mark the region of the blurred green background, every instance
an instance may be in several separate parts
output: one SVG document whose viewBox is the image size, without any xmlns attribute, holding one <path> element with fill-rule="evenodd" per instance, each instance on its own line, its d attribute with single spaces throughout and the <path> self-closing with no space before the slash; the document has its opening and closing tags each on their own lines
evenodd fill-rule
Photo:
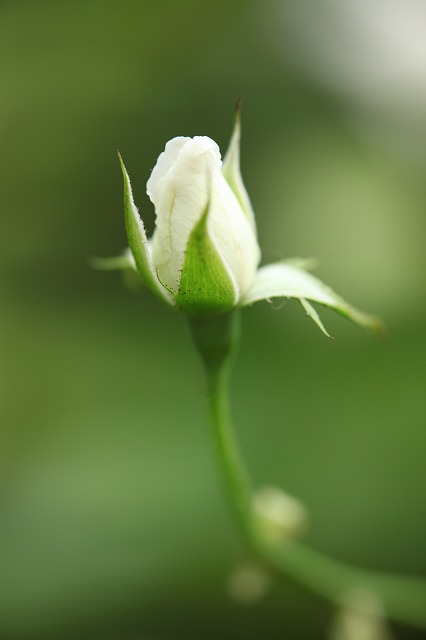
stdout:
<svg viewBox="0 0 426 640">
<path fill-rule="evenodd" d="M 306 540 L 316 548 L 368 568 L 425 575 L 425 338 L 426 70 L 425 5 L 414 0 L 361 1 L 195 0 L 89 0 L 57 1 L 4 0 L 0 3 L 1 295 L 0 637 L 4 640 L 56 639 L 160 640 L 212 638 L 327 638 L 333 610 L 288 582 L 275 585 L 265 599 L 249 607 L 232 602 L 225 593 L 228 576 L 243 554 L 217 483 L 208 442 L 201 370 L 183 319 L 143 293 L 129 293 L 118 274 L 90 271 L 88 257 L 116 255 L 126 246 L 122 209 L 122 183 L 115 150 L 120 148 L 133 181 L 135 197 L 151 232 L 155 218 L 144 185 L 167 139 L 177 135 L 210 135 L 224 150 L 230 137 L 235 99 L 244 94 L 242 169 L 256 212 L 264 261 L 290 256 L 316 256 L 321 263 L 317 274 L 352 302 L 385 318 L 390 335 L 383 344 L 325 310 L 321 316 L 336 340 L 328 341 L 293 302 L 275 310 L 263 303 L 243 313 L 244 338 L 233 381 L 233 407 L 242 448 L 257 484 L 276 483 L 306 503 L 312 520 Z M 397 638 L 421 638 L 420 630 L 399 627 Z"/>
</svg>

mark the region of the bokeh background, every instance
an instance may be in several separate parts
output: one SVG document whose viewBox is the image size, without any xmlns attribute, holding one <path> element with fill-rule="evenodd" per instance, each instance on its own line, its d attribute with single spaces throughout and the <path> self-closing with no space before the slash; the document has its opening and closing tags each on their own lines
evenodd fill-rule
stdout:
<svg viewBox="0 0 426 640">
<path fill-rule="evenodd" d="M 367 568 L 425 575 L 425 406 L 426 4 L 420 0 L 221 0 L 203 3 L 196 0 L 2 0 L 0 4 L 1 294 L 0 637 L 4 640 L 161 640 L 211 638 L 327 638 L 333 610 L 286 581 L 273 586 L 265 599 L 251 606 L 233 602 L 225 592 L 228 579 L 243 553 L 217 482 L 207 436 L 201 367 L 191 348 L 184 320 L 141 291 L 128 292 L 119 274 L 91 271 L 89 257 L 117 255 L 126 245 L 122 209 L 122 183 L 115 150 L 120 148 L 133 180 L 135 197 L 151 232 L 155 216 L 144 190 L 147 177 L 166 141 L 176 135 L 210 135 L 224 150 L 230 137 L 235 100 L 244 94 L 242 169 L 256 212 L 264 261 L 290 256 L 315 256 L 321 262 L 317 274 L 359 307 L 381 314 L 388 327 L 388 339 L 382 343 L 325 310 L 321 315 L 336 340 L 328 341 L 293 302 L 273 310 L 265 303 L 244 312 L 244 339 L 233 379 L 233 407 L 241 444 L 256 483 L 278 484 L 307 504 L 312 522 L 306 540 L 316 548 Z M 394 626 L 397 638 L 421 638 L 420 630 Z"/>
</svg>

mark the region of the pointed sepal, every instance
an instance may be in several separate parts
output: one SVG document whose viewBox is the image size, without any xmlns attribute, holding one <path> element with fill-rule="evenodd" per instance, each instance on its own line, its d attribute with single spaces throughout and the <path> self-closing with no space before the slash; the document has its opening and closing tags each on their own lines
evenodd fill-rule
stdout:
<svg viewBox="0 0 426 640">
<path fill-rule="evenodd" d="M 209 203 L 191 233 L 186 250 L 178 291 L 175 298 L 177 306 L 187 315 L 197 317 L 211 316 L 223 313 L 235 307 L 238 296 L 237 286 L 235 281 L 218 252 L 208 232 L 208 217 Z"/>
<path fill-rule="evenodd" d="M 117 256 L 109 257 L 99 257 L 95 256 L 90 259 L 90 266 L 95 269 L 102 271 L 109 271 L 131 269 L 136 270 L 136 265 L 131 251 L 127 248 L 123 253 Z"/>
<path fill-rule="evenodd" d="M 120 163 L 123 175 L 124 185 L 124 200 L 125 220 L 127 235 L 131 252 L 137 269 L 145 283 L 153 293 L 170 304 L 173 304 L 173 297 L 161 284 L 158 279 L 151 257 L 147 238 L 143 222 L 134 203 L 131 185 L 129 177 L 120 153 L 118 153 Z"/>
<path fill-rule="evenodd" d="M 236 105 L 234 127 L 228 148 L 223 160 L 222 173 L 235 195 L 246 216 L 250 222 L 253 228 L 255 228 L 255 217 L 248 194 L 242 179 L 240 168 L 240 150 L 241 128 L 240 116 L 241 106 L 241 98 Z"/>
<path fill-rule="evenodd" d="M 261 300 L 269 300 L 280 297 L 297 299 L 304 308 L 306 312 L 326 335 L 329 335 L 325 329 L 316 311 L 309 302 L 314 302 L 330 308 L 361 326 L 379 334 L 383 334 L 383 326 L 380 320 L 376 317 L 363 313 L 348 303 L 331 289 L 311 274 L 291 263 L 280 262 L 262 267 L 258 270 L 254 283 L 241 302 L 244 307 Z"/>
</svg>

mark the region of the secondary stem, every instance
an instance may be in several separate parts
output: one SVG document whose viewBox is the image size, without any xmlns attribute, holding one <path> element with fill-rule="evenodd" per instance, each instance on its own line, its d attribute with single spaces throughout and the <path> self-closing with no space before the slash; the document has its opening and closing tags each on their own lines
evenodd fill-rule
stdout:
<svg viewBox="0 0 426 640">
<path fill-rule="evenodd" d="M 308 590 L 339 606 L 342 595 L 354 589 L 365 589 L 373 592 L 383 601 L 388 615 L 395 620 L 406 623 L 426 627 L 426 580 L 359 569 L 335 560 L 296 541 L 279 546 L 266 544 L 259 536 L 252 524 L 252 494 L 251 483 L 233 431 L 229 403 L 229 375 L 238 344 L 239 332 L 238 311 L 227 315 L 205 319 L 190 319 L 190 328 L 195 345 L 202 357 L 206 371 L 208 398 L 211 416 L 211 433 L 222 483 L 240 529 L 251 552 L 266 563 L 275 572 L 292 579 Z"/>
</svg>

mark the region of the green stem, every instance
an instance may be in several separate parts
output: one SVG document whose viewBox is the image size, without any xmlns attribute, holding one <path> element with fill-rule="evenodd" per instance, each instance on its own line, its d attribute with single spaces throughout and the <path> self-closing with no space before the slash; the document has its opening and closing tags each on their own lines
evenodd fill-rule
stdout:
<svg viewBox="0 0 426 640">
<path fill-rule="evenodd" d="M 396 621 L 426 628 L 426 580 L 360 569 L 333 559 L 298 542 L 293 541 L 279 546 L 266 544 L 259 536 L 252 524 L 251 504 L 253 495 L 250 480 L 233 431 L 229 403 L 229 375 L 238 344 L 239 328 L 237 311 L 231 314 L 205 319 L 190 319 L 190 328 L 195 345 L 202 357 L 206 372 L 208 397 L 211 416 L 211 433 L 222 483 L 240 529 L 251 552 L 269 566 L 276 573 L 292 579 L 306 589 L 336 605 L 340 604 L 342 595 L 353 590 L 363 589 L 375 593 L 383 602 L 387 615 Z"/>
<path fill-rule="evenodd" d="M 225 495 L 229 498 L 230 506 L 235 515 L 236 521 L 246 539 L 251 540 L 251 532 L 250 519 L 252 490 L 250 481 L 233 430 L 230 416 L 229 397 L 228 393 L 230 372 L 239 342 L 239 317 L 235 311 L 233 314 L 220 316 L 212 319 L 191 319 L 190 324 L 191 331 L 194 342 L 203 359 L 206 373 L 208 402 L 211 416 L 210 425 L 211 429 L 210 434 L 218 465 Z"/>
</svg>

